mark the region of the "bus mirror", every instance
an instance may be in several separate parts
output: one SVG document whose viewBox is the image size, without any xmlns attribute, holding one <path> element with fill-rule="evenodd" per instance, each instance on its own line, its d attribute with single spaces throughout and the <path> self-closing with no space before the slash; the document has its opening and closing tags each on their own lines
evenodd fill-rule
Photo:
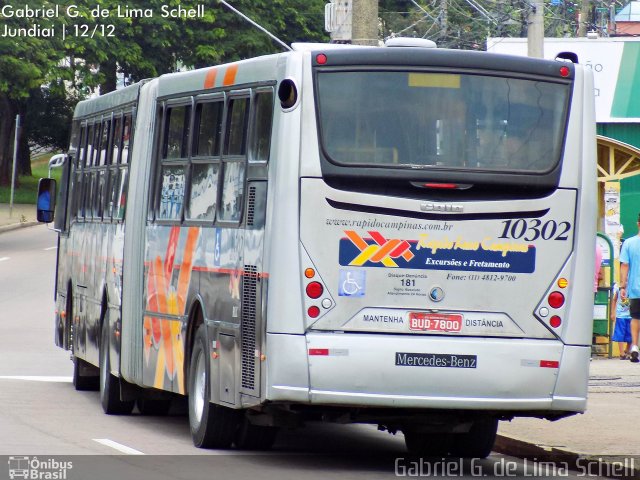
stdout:
<svg viewBox="0 0 640 480">
<path fill-rule="evenodd" d="M 290 79 L 284 79 L 280 84 L 278 88 L 278 97 L 280 101 L 281 105 L 283 109 L 288 109 L 293 107 L 297 103 L 298 95 L 297 88 L 294 81 Z"/>
<path fill-rule="evenodd" d="M 39 180 L 38 187 L 37 210 L 37 221 L 44 223 L 51 223 L 54 219 L 56 192 L 56 180 L 49 178 L 43 178 Z"/>
</svg>

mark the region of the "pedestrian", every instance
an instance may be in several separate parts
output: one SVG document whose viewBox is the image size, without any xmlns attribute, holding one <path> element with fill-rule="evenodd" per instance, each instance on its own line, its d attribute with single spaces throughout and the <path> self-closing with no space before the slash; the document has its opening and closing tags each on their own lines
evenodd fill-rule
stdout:
<svg viewBox="0 0 640 480">
<path fill-rule="evenodd" d="M 617 342 L 621 360 L 629 359 L 629 351 L 632 341 L 630 326 L 631 318 L 629 307 L 629 299 L 622 299 L 619 293 L 619 289 L 618 284 L 614 284 L 612 291 L 610 314 L 611 323 L 615 321 L 614 331 L 612 337 L 612 341 Z"/>
<path fill-rule="evenodd" d="M 596 242 L 595 251 L 595 259 L 594 282 L 594 297 L 597 292 L 600 280 L 602 279 L 602 266 L 603 252 L 601 247 L 598 242 Z"/>
<path fill-rule="evenodd" d="M 636 364 L 639 360 L 638 338 L 640 331 L 640 213 L 637 222 L 638 230 L 638 234 L 633 237 L 629 238 L 623 243 L 620 255 L 620 287 L 619 294 L 623 300 L 628 298 L 631 318 L 631 338 L 630 361 Z"/>
</svg>

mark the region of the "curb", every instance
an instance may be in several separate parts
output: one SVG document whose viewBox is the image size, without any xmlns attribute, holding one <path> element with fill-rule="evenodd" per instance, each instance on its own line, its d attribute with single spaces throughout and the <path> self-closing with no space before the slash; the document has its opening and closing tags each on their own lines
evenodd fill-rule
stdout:
<svg viewBox="0 0 640 480">
<path fill-rule="evenodd" d="M 603 473 L 608 477 L 612 476 L 617 479 L 640 479 L 640 464 L 639 457 L 608 455 L 581 454 L 556 448 L 545 448 L 538 445 L 514 438 L 501 435 L 497 435 L 493 451 L 502 454 L 536 462 L 548 462 L 566 466 L 571 470 L 582 472 L 586 471 L 599 473 Z"/>
<path fill-rule="evenodd" d="M 18 229 L 23 228 L 39 225 L 40 225 L 40 222 L 34 221 L 26 221 L 28 222 L 23 222 L 5 225 L 0 226 L 0 233 L 2 233 Z"/>
</svg>

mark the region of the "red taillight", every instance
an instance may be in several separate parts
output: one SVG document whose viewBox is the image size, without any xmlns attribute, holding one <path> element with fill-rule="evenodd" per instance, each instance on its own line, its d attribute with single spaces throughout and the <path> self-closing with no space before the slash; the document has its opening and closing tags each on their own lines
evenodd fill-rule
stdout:
<svg viewBox="0 0 640 480">
<path fill-rule="evenodd" d="M 309 348 L 308 352 L 310 356 L 328 356 L 329 354 L 329 349 L 319 348 Z"/>
<path fill-rule="evenodd" d="M 306 292 L 307 296 L 313 299 L 316 299 L 320 297 L 323 293 L 323 285 L 318 282 L 310 282 L 306 287 Z"/>
<path fill-rule="evenodd" d="M 435 189 L 456 189 L 458 188 L 458 184 L 450 183 L 425 183 L 424 182 L 423 187 Z"/>
<path fill-rule="evenodd" d="M 562 66 L 561 68 L 560 66 L 560 72 L 561 77 L 568 77 L 570 73 L 570 69 L 566 66 Z"/>
<path fill-rule="evenodd" d="M 559 363 L 558 361 L 542 360 L 540 362 L 540 367 L 543 368 L 559 368 Z"/>
<path fill-rule="evenodd" d="M 557 309 L 563 306 L 565 301 L 565 297 L 562 293 L 555 291 L 557 292 L 552 292 L 548 297 L 547 301 L 551 307 Z"/>
<path fill-rule="evenodd" d="M 320 312 L 320 311 L 319 307 L 315 306 L 310 306 L 312 307 L 309 307 L 307 312 L 309 317 L 313 318 L 317 318 L 319 316 Z"/>
<path fill-rule="evenodd" d="M 560 317 L 556 315 L 554 316 L 552 316 L 549 321 L 550 326 L 554 328 L 558 328 L 561 325 L 562 321 Z"/>
<path fill-rule="evenodd" d="M 316 57 L 316 61 L 319 65 L 323 65 L 327 63 L 327 56 L 324 54 L 318 54 Z"/>
</svg>

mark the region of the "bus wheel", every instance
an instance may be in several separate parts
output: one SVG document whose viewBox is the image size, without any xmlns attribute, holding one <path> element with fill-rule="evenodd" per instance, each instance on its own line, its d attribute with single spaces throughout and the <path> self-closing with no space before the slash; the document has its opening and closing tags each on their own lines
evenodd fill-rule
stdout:
<svg viewBox="0 0 640 480">
<path fill-rule="evenodd" d="M 452 452 L 454 456 L 474 458 L 486 458 L 491 452 L 495 442 L 498 426 L 498 420 L 494 418 L 484 418 L 474 422 L 469 432 L 460 434 L 455 434 Z"/>
<path fill-rule="evenodd" d="M 278 431 L 277 427 L 254 425 L 253 426 L 245 416 L 240 422 L 234 438 L 234 443 L 237 448 L 247 450 L 267 450 L 271 449 L 276 439 Z"/>
<path fill-rule="evenodd" d="M 189 394 L 188 409 L 191 432 L 194 445 L 200 448 L 229 448 L 233 440 L 233 436 L 238 424 L 238 415 L 236 411 L 226 407 L 210 403 L 210 378 L 209 359 L 205 328 L 202 324 L 198 329 L 194 341 L 189 370 Z"/>
<path fill-rule="evenodd" d="M 149 416 L 163 416 L 167 415 L 171 407 L 172 401 L 169 399 L 156 399 L 138 398 L 136 402 L 138 409 L 142 415 Z"/>
<path fill-rule="evenodd" d="M 403 430 L 406 447 L 410 454 L 422 457 L 439 457 L 448 456 L 452 446 L 453 438 L 453 434 L 447 433 L 427 433 L 408 430 Z"/>
<path fill-rule="evenodd" d="M 101 334 L 100 351 L 100 398 L 103 409 L 106 414 L 130 414 L 133 409 L 135 401 L 122 401 L 120 398 L 120 388 L 119 379 L 111 374 L 109 353 L 110 349 L 109 322 L 107 311 L 107 316 L 104 320 Z"/>
<path fill-rule="evenodd" d="M 95 391 L 99 389 L 99 376 L 94 373 L 97 370 L 92 365 L 74 355 L 73 364 L 74 364 L 73 371 L 73 385 L 77 391 Z"/>
</svg>

